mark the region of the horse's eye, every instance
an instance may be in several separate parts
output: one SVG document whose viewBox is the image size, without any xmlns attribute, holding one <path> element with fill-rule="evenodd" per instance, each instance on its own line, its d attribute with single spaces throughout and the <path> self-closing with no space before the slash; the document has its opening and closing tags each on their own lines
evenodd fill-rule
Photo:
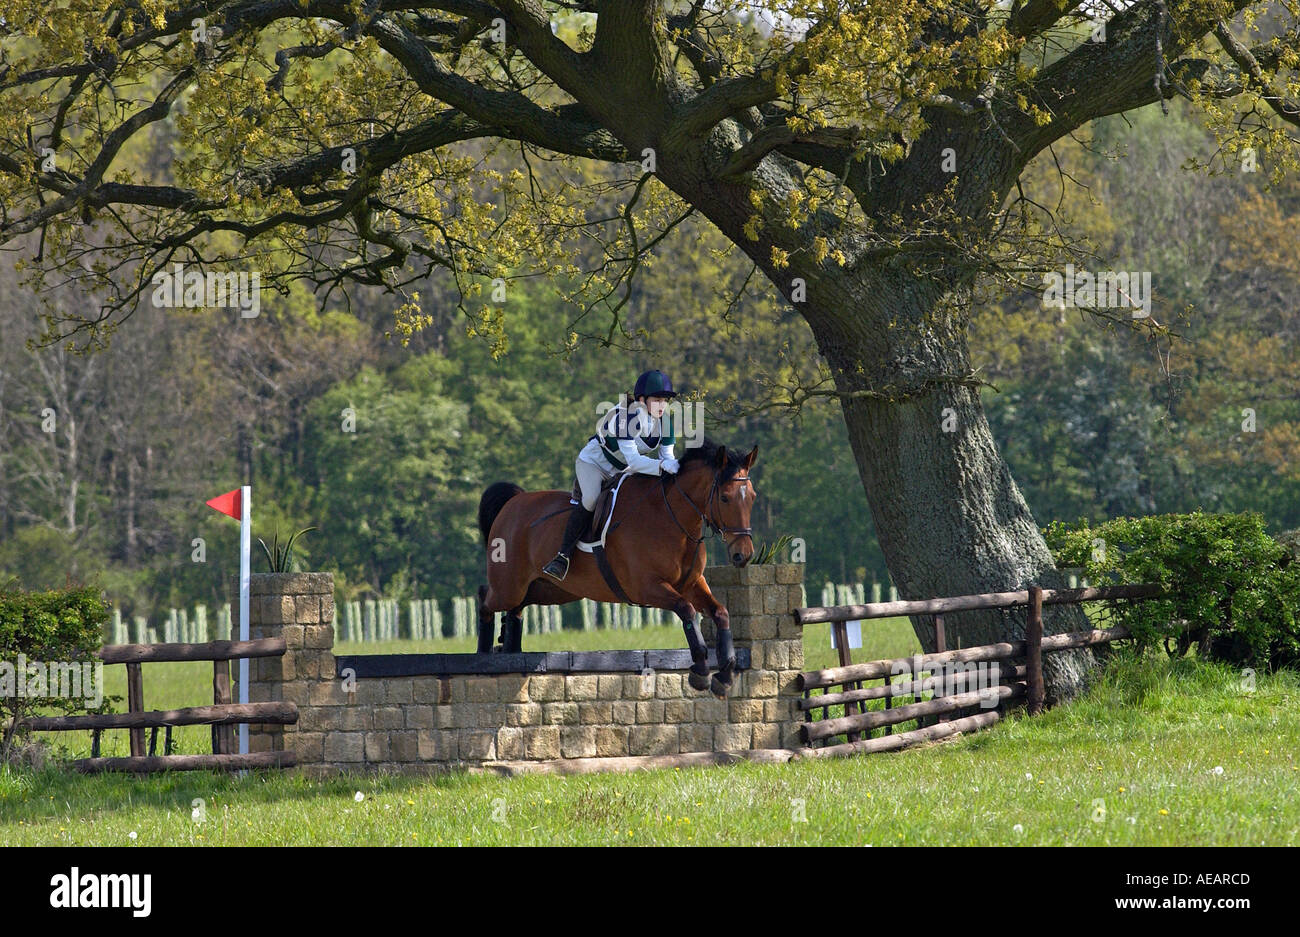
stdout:
<svg viewBox="0 0 1300 937">
<path fill-rule="evenodd" d="M 728 497 L 724 496 L 722 496 L 721 501 L 722 499 L 722 502 L 726 503 L 729 501 Z"/>
</svg>

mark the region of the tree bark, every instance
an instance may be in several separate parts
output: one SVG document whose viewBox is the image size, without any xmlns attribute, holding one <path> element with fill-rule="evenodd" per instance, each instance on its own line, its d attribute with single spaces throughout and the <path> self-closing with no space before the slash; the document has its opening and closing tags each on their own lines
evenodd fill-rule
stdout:
<svg viewBox="0 0 1300 937">
<path fill-rule="evenodd" d="M 944 303 L 964 286 L 955 264 L 921 273 L 905 263 L 814 263 L 806 252 L 791 256 L 788 268 L 775 268 L 771 255 L 775 242 L 764 234 L 755 242 L 741 230 L 752 212 L 746 188 L 711 180 L 709 166 L 738 145 L 736 124 L 727 120 L 694 151 L 695 159 L 666 160 L 660 176 L 748 253 L 787 298 L 795 276 L 806 283 L 806 300 L 793 304 L 806 319 L 836 382 L 851 445 L 886 562 L 902 598 L 915 599 L 1023 589 L 1034 583 L 1046 588 L 1065 588 L 1040 531 L 994 442 L 976 387 L 954 380 L 970 372 L 966 325 Z M 951 644 L 969 646 L 1025 637 L 1026 613 L 1022 610 L 965 612 L 950 621 Z M 1000 186 L 1012 184 L 1019 169 L 1015 156 L 993 148 L 970 151 L 966 188 L 958 203 L 982 201 Z M 1052 653 L 1044 662 L 1047 700 L 1054 702 L 1082 693 L 1096 660 L 1089 649 Z M 1044 613 L 1044 635 L 1086 629 L 1087 620 L 1080 606 L 1054 606 Z M 777 159 L 767 159 L 754 174 L 775 202 L 795 183 Z M 905 180 L 912 195 L 943 185 L 936 159 L 927 175 Z M 913 627 L 926 653 L 936 650 L 930 617 L 913 617 Z M 920 204 L 920 198 L 901 197 L 893 195 L 903 206 Z M 915 146 L 939 146 L 924 139 Z"/>
</svg>

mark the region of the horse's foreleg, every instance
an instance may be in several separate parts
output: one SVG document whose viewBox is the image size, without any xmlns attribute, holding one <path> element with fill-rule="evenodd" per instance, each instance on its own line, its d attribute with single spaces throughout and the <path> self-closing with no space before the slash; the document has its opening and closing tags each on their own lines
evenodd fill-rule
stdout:
<svg viewBox="0 0 1300 937">
<path fill-rule="evenodd" d="M 711 616 L 717 628 L 716 651 L 718 670 L 709 683 L 708 688 L 719 698 L 725 698 L 733 683 L 736 662 L 732 637 L 729 624 L 729 614 L 726 608 L 714 598 L 703 579 L 699 577 L 686 592 L 686 598 Z"/>
<path fill-rule="evenodd" d="M 523 623 L 521 613 L 523 606 L 519 606 L 503 614 L 502 641 L 502 650 L 507 653 L 521 653 Z"/>
</svg>

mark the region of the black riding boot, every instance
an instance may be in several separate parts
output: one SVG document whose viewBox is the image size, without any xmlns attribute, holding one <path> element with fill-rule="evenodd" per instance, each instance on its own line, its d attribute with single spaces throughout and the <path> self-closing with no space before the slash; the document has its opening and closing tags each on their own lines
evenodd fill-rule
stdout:
<svg viewBox="0 0 1300 937">
<path fill-rule="evenodd" d="M 543 567 L 543 572 L 557 580 L 563 580 L 567 575 L 570 557 L 576 543 L 591 521 L 594 512 L 586 510 L 581 503 L 572 506 L 564 534 L 561 548 L 558 554 Z"/>
</svg>

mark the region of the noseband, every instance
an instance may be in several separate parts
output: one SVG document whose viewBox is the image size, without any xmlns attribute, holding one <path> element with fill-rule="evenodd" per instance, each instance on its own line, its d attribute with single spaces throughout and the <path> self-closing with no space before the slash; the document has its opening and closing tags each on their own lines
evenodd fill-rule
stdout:
<svg viewBox="0 0 1300 937">
<path fill-rule="evenodd" d="M 683 489 L 679 489 L 682 495 L 705 523 L 726 542 L 726 534 L 752 537 L 752 527 L 735 528 L 720 526 L 708 515 L 714 499 L 720 495 L 719 488 L 721 481 L 721 470 L 717 470 L 706 498 L 704 511 L 700 509 Z M 705 536 L 697 538 L 691 536 L 677 519 L 667 499 L 666 485 L 662 489 L 666 506 L 674 522 L 688 539 L 696 543 L 702 543 L 709 537 Z M 736 475 L 730 481 L 749 481 L 748 475 Z M 672 484 L 677 485 L 676 473 L 672 473 Z"/>
</svg>

